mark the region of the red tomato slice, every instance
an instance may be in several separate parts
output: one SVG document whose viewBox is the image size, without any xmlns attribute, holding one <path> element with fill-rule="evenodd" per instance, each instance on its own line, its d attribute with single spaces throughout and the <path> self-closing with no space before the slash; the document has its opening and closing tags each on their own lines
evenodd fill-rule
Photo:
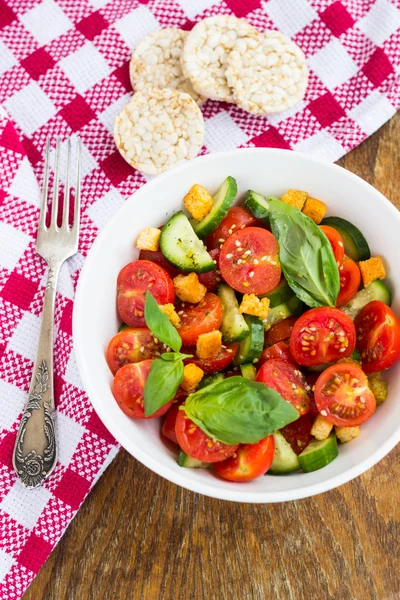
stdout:
<svg viewBox="0 0 400 600">
<path fill-rule="evenodd" d="M 257 227 L 248 227 L 230 235 L 222 247 L 219 262 L 222 278 L 234 289 L 240 292 L 249 294 L 254 293 L 258 295 L 267 293 L 276 287 L 281 277 L 281 269 L 278 256 L 278 242 L 271 232 Z"/>
<path fill-rule="evenodd" d="M 288 340 L 290 337 L 292 329 L 298 318 L 297 316 L 291 316 L 281 321 L 274 325 L 266 332 L 265 337 L 265 345 L 268 346 L 275 344 L 283 340 Z"/>
<path fill-rule="evenodd" d="M 310 412 L 302 416 L 292 423 L 289 424 L 280 430 L 280 432 L 291 446 L 294 452 L 298 455 L 308 446 L 312 438 L 311 431 L 313 419 Z"/>
<path fill-rule="evenodd" d="M 390 307 L 379 301 L 372 301 L 363 308 L 355 320 L 355 325 L 357 333 L 357 347 L 361 354 L 363 370 L 368 373 L 387 369 L 400 359 L 400 321 Z"/>
<path fill-rule="evenodd" d="M 145 418 L 144 409 L 144 400 L 143 393 L 145 384 L 152 364 L 152 360 L 146 360 L 141 362 L 128 364 L 120 368 L 115 375 L 112 387 L 112 391 L 115 398 L 122 411 L 130 417 L 141 419 L 152 419 L 161 416 L 167 412 L 172 403 L 172 399 L 152 415 Z"/>
<path fill-rule="evenodd" d="M 340 363 L 327 368 L 319 377 L 315 385 L 315 399 L 318 410 L 330 423 L 339 426 L 350 427 L 360 425 L 369 419 L 376 410 L 376 400 L 368 385 L 367 377 L 361 368 L 351 363 Z"/>
<path fill-rule="evenodd" d="M 158 304 L 174 303 L 175 293 L 173 283 L 171 278 L 164 268 L 150 261 L 144 260 L 137 260 L 128 264 L 120 271 L 117 281 L 117 305 L 120 316 L 123 322 L 133 327 L 141 327 L 145 326 L 144 312 L 145 298 L 146 291 L 150 291 Z"/>
<path fill-rule="evenodd" d="M 356 336 L 354 324 L 348 316 L 337 308 L 327 307 L 321 307 L 309 310 L 302 315 L 294 325 L 290 339 L 290 350 L 296 362 L 301 365 L 312 366 L 337 361 L 342 358 L 350 356 L 355 347 Z"/>
<path fill-rule="evenodd" d="M 206 374 L 216 373 L 222 371 L 231 364 L 238 350 L 238 344 L 228 344 L 224 347 L 221 347 L 219 354 L 215 357 L 207 359 L 201 359 L 195 356 L 192 358 L 183 360 L 185 364 L 193 363 L 200 367 Z M 180 352 L 190 354 L 193 349 L 191 348 L 182 349 Z M 237 375 L 237 373 L 233 373 L 233 375 Z"/>
<path fill-rule="evenodd" d="M 224 479 L 235 482 L 241 482 L 250 481 L 265 474 L 270 467 L 273 461 L 275 450 L 275 444 L 273 436 L 271 435 L 255 444 L 246 444 L 240 445 L 237 451 L 229 458 L 214 465 L 215 472 Z"/>
<path fill-rule="evenodd" d="M 175 402 L 171 406 L 166 414 L 163 424 L 161 432 L 163 436 L 167 438 L 176 444 L 178 444 L 175 429 L 176 419 L 179 409 L 179 404 Z"/>
<path fill-rule="evenodd" d="M 208 249 L 220 248 L 221 246 L 231 234 L 247 226 L 263 226 L 261 222 L 254 217 L 248 210 L 242 207 L 237 206 L 230 208 L 226 216 L 214 232 L 206 238 L 205 242 Z"/>
<path fill-rule="evenodd" d="M 147 260 L 155 263 L 164 268 L 171 277 L 172 278 L 176 277 L 180 272 L 180 271 L 170 264 L 161 251 L 161 250 L 154 251 L 148 250 L 141 250 L 139 254 L 139 260 Z"/>
<path fill-rule="evenodd" d="M 107 363 L 112 373 L 115 375 L 119 368 L 127 364 L 139 362 L 153 357 L 161 349 L 161 345 L 158 341 L 156 342 L 153 334 L 147 327 L 137 328 L 125 329 L 115 335 L 109 343 L 106 354 Z"/>
<path fill-rule="evenodd" d="M 232 455 L 237 449 L 239 445 L 228 445 L 210 438 L 194 423 L 188 418 L 183 410 L 179 410 L 176 420 L 175 430 L 179 446 L 188 455 L 201 461 L 212 463 L 224 460 Z"/>
<path fill-rule="evenodd" d="M 221 280 L 220 272 L 219 267 L 219 258 L 220 252 L 219 248 L 210 251 L 209 253 L 211 257 L 216 263 L 216 270 L 204 273 L 199 274 L 198 276 L 200 283 L 206 287 L 208 292 L 214 292 L 216 291 Z"/>
<path fill-rule="evenodd" d="M 295 366 L 281 359 L 270 359 L 262 366 L 257 375 L 256 381 L 264 383 L 268 387 L 276 391 L 281 395 L 283 399 L 291 403 L 301 415 L 306 414 L 309 410 L 311 397 L 309 391 L 307 391 L 308 386 L 304 376 Z"/>
<path fill-rule="evenodd" d="M 344 262 L 339 271 L 340 281 L 340 291 L 337 299 L 336 306 L 342 306 L 351 300 L 357 292 L 361 281 L 361 274 L 358 265 L 351 259 L 345 257 Z"/>
<path fill-rule="evenodd" d="M 210 332 L 220 328 L 222 321 L 222 305 L 220 299 L 215 294 L 207 293 L 202 301 L 197 304 L 183 303 L 177 308 L 181 319 L 181 325 L 177 328 L 182 340 L 183 344 L 187 346 L 195 346 L 199 335 Z"/>
<path fill-rule="evenodd" d="M 257 364 L 257 368 L 258 367 L 262 366 L 266 361 L 274 358 L 278 358 L 284 360 L 289 363 L 296 364 L 290 351 L 289 341 L 281 341 L 269 347 L 264 349 Z"/>
<path fill-rule="evenodd" d="M 320 228 L 324 233 L 327 237 L 332 247 L 337 264 L 339 268 L 343 265 L 344 257 L 344 247 L 343 240 L 340 234 L 332 227 L 325 225 L 321 225 Z"/>
</svg>

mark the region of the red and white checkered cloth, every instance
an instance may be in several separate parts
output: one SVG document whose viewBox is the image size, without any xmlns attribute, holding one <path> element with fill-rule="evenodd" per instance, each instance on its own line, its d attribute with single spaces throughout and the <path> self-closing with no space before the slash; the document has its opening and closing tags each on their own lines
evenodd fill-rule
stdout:
<svg viewBox="0 0 400 600">
<path fill-rule="evenodd" d="M 304 100 L 286 113 L 265 118 L 251 116 L 234 106 L 209 101 L 203 108 L 206 127 L 204 153 L 246 146 L 270 146 L 292 149 L 334 161 L 367 138 L 400 108 L 400 0 L 78 0 L 0 0 L 0 104 L 6 110 L 0 113 L 0 597 L 5 600 L 20 598 L 55 546 L 87 494 L 119 449 L 94 412 L 80 382 L 72 346 L 71 318 L 75 286 L 82 263 L 98 231 L 130 195 L 147 181 L 145 177 L 126 164 L 115 148 L 112 135 L 113 117 L 131 96 L 128 69 L 131 48 L 147 34 L 161 27 L 191 28 L 195 21 L 213 14 L 235 14 L 246 19 L 260 30 L 277 28 L 292 38 L 305 52 L 310 69 L 310 83 Z M 10 462 L 21 412 L 28 392 L 40 322 L 44 289 L 45 265 L 34 250 L 39 211 L 39 189 L 35 176 L 41 181 L 45 136 L 65 136 L 78 134 L 83 142 L 83 197 L 81 234 L 78 254 L 64 265 L 60 280 L 56 314 L 55 387 L 60 452 L 57 469 L 41 489 L 26 491 L 17 479 Z"/>
</svg>

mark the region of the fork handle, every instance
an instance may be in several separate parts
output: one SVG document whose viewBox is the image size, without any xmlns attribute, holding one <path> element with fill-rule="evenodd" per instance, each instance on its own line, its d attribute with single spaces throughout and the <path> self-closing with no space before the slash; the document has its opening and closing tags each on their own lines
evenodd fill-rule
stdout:
<svg viewBox="0 0 400 600">
<path fill-rule="evenodd" d="M 39 487 L 55 468 L 57 459 L 57 451 L 55 425 L 54 382 L 53 374 L 54 318 L 56 287 L 60 268 L 62 263 L 52 257 L 48 262 L 49 267 L 38 346 L 29 393 L 28 401 L 25 408 L 20 425 L 13 454 L 13 465 L 22 483 L 28 488 Z"/>
</svg>

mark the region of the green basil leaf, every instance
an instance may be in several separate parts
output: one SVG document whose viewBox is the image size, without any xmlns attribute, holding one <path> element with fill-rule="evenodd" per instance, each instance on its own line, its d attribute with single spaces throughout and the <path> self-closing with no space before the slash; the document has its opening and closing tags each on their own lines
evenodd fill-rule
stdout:
<svg viewBox="0 0 400 600">
<path fill-rule="evenodd" d="M 340 287 L 339 271 L 330 242 L 323 232 L 311 219 L 295 208 L 276 199 L 269 198 L 270 220 L 272 231 L 279 244 L 279 257 L 283 273 L 289 285 L 299 299 L 310 307 L 327 306 L 335 306 Z"/>
<path fill-rule="evenodd" d="M 161 354 L 161 358 L 164 360 L 169 361 L 173 361 L 181 359 L 183 360 L 187 358 L 191 358 L 194 356 L 193 355 L 178 353 L 180 352 L 169 352 Z"/>
<path fill-rule="evenodd" d="M 171 361 L 166 361 L 159 359 L 155 359 L 152 363 L 150 370 L 144 389 L 144 411 L 146 417 L 152 415 L 174 397 L 183 378 L 184 372 L 183 362 L 181 360 Z"/>
<path fill-rule="evenodd" d="M 266 387 L 263 383 L 254 382 L 243 378 L 235 376 L 209 386 L 189 395 L 185 403 L 181 408 L 186 412 L 187 416 L 209 436 L 226 444 L 255 443 L 295 420 L 299 417 L 298 411 L 288 402 L 282 399 L 279 393 Z"/>
<path fill-rule="evenodd" d="M 176 329 L 160 309 L 157 303 L 151 293 L 147 291 L 146 293 L 145 312 L 145 321 L 147 326 L 157 338 L 167 345 L 171 347 L 175 352 L 179 352 L 182 345 L 182 341 Z"/>
</svg>

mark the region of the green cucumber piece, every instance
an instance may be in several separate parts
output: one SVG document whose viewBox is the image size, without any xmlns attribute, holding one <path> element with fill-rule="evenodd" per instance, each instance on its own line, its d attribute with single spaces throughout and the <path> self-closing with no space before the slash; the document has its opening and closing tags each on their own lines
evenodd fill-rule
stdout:
<svg viewBox="0 0 400 600">
<path fill-rule="evenodd" d="M 246 363 L 248 364 L 244 364 L 240 365 L 240 368 L 242 377 L 243 377 L 252 381 L 255 381 L 256 377 L 256 367 L 251 363 Z"/>
<path fill-rule="evenodd" d="M 327 439 L 321 441 L 313 439 L 305 449 L 298 457 L 301 468 L 305 472 L 311 472 L 323 468 L 335 459 L 338 454 L 338 449 L 336 436 L 334 432 L 332 432 Z"/>
<path fill-rule="evenodd" d="M 178 465 L 182 467 L 191 468 L 202 469 L 206 469 L 210 467 L 210 463 L 203 462 L 191 457 L 181 450 L 178 455 L 177 460 Z"/>
<path fill-rule="evenodd" d="M 378 300 L 389 306 L 391 305 L 392 297 L 391 291 L 387 287 L 379 278 L 371 283 L 365 288 L 356 293 L 352 300 L 345 305 L 340 307 L 341 310 L 348 315 L 351 319 L 355 319 L 361 310 L 365 306 L 371 301 Z"/>
<path fill-rule="evenodd" d="M 267 198 L 260 194 L 250 189 L 246 194 L 244 201 L 245 206 L 256 218 L 261 220 L 268 224 L 269 221 L 269 203 Z"/>
<path fill-rule="evenodd" d="M 299 315 L 302 313 L 304 306 L 303 302 L 293 295 L 289 300 L 284 303 L 277 306 L 271 309 L 267 318 L 263 322 L 265 330 L 267 331 L 274 325 L 282 320 L 294 315 Z"/>
<path fill-rule="evenodd" d="M 173 265 L 183 272 L 190 272 L 201 273 L 215 270 L 215 264 L 212 258 L 207 251 L 203 243 L 197 236 L 192 227 L 189 220 L 183 212 L 180 211 L 171 217 L 162 229 L 160 240 L 160 248 L 163 254 L 169 261 Z"/>
<path fill-rule="evenodd" d="M 126 329 L 130 329 L 132 327 L 123 322 L 122 324 L 121 322 L 120 328 L 119 326 L 118 332 L 120 332 Z"/>
<path fill-rule="evenodd" d="M 257 317 L 250 315 L 245 315 L 245 320 L 249 328 L 250 332 L 246 338 L 240 342 L 238 350 L 233 363 L 236 366 L 251 363 L 258 360 L 263 350 L 264 340 L 264 329 L 263 322 Z"/>
<path fill-rule="evenodd" d="M 278 431 L 273 434 L 275 445 L 275 452 L 273 461 L 267 473 L 268 474 L 286 474 L 300 470 L 300 465 L 298 457 L 282 434 Z"/>
<path fill-rule="evenodd" d="M 278 285 L 270 292 L 261 297 L 268 297 L 270 300 L 270 309 L 274 308 L 286 302 L 293 296 L 293 292 L 286 280 L 282 278 Z"/>
<path fill-rule="evenodd" d="M 229 175 L 223 183 L 213 198 L 213 204 L 210 212 L 202 219 L 198 221 L 191 219 L 191 223 L 195 232 L 200 238 L 204 238 L 211 234 L 219 225 L 226 216 L 229 210 L 232 206 L 237 194 L 237 185 L 235 179 Z"/>
<path fill-rule="evenodd" d="M 348 221 L 339 217 L 327 217 L 322 220 L 321 225 L 328 225 L 335 229 L 341 236 L 344 244 L 345 254 L 355 261 L 357 262 L 367 260 L 371 257 L 369 246 L 365 238 L 358 228 Z"/>
<path fill-rule="evenodd" d="M 223 341 L 227 343 L 239 342 L 249 335 L 250 330 L 243 315 L 239 311 L 239 305 L 234 290 L 226 284 L 221 284 L 218 289 L 217 294 L 221 301 L 223 310 L 223 318 L 221 328 Z"/>
<path fill-rule="evenodd" d="M 224 375 L 221 373 L 212 373 L 214 374 L 205 375 L 200 382 L 198 386 L 198 389 L 202 389 L 210 385 L 218 383 L 224 379 Z"/>
<path fill-rule="evenodd" d="M 349 359 L 356 361 L 361 363 L 361 357 L 360 352 L 356 349 L 354 349 L 354 350 L 350 356 Z"/>
</svg>

